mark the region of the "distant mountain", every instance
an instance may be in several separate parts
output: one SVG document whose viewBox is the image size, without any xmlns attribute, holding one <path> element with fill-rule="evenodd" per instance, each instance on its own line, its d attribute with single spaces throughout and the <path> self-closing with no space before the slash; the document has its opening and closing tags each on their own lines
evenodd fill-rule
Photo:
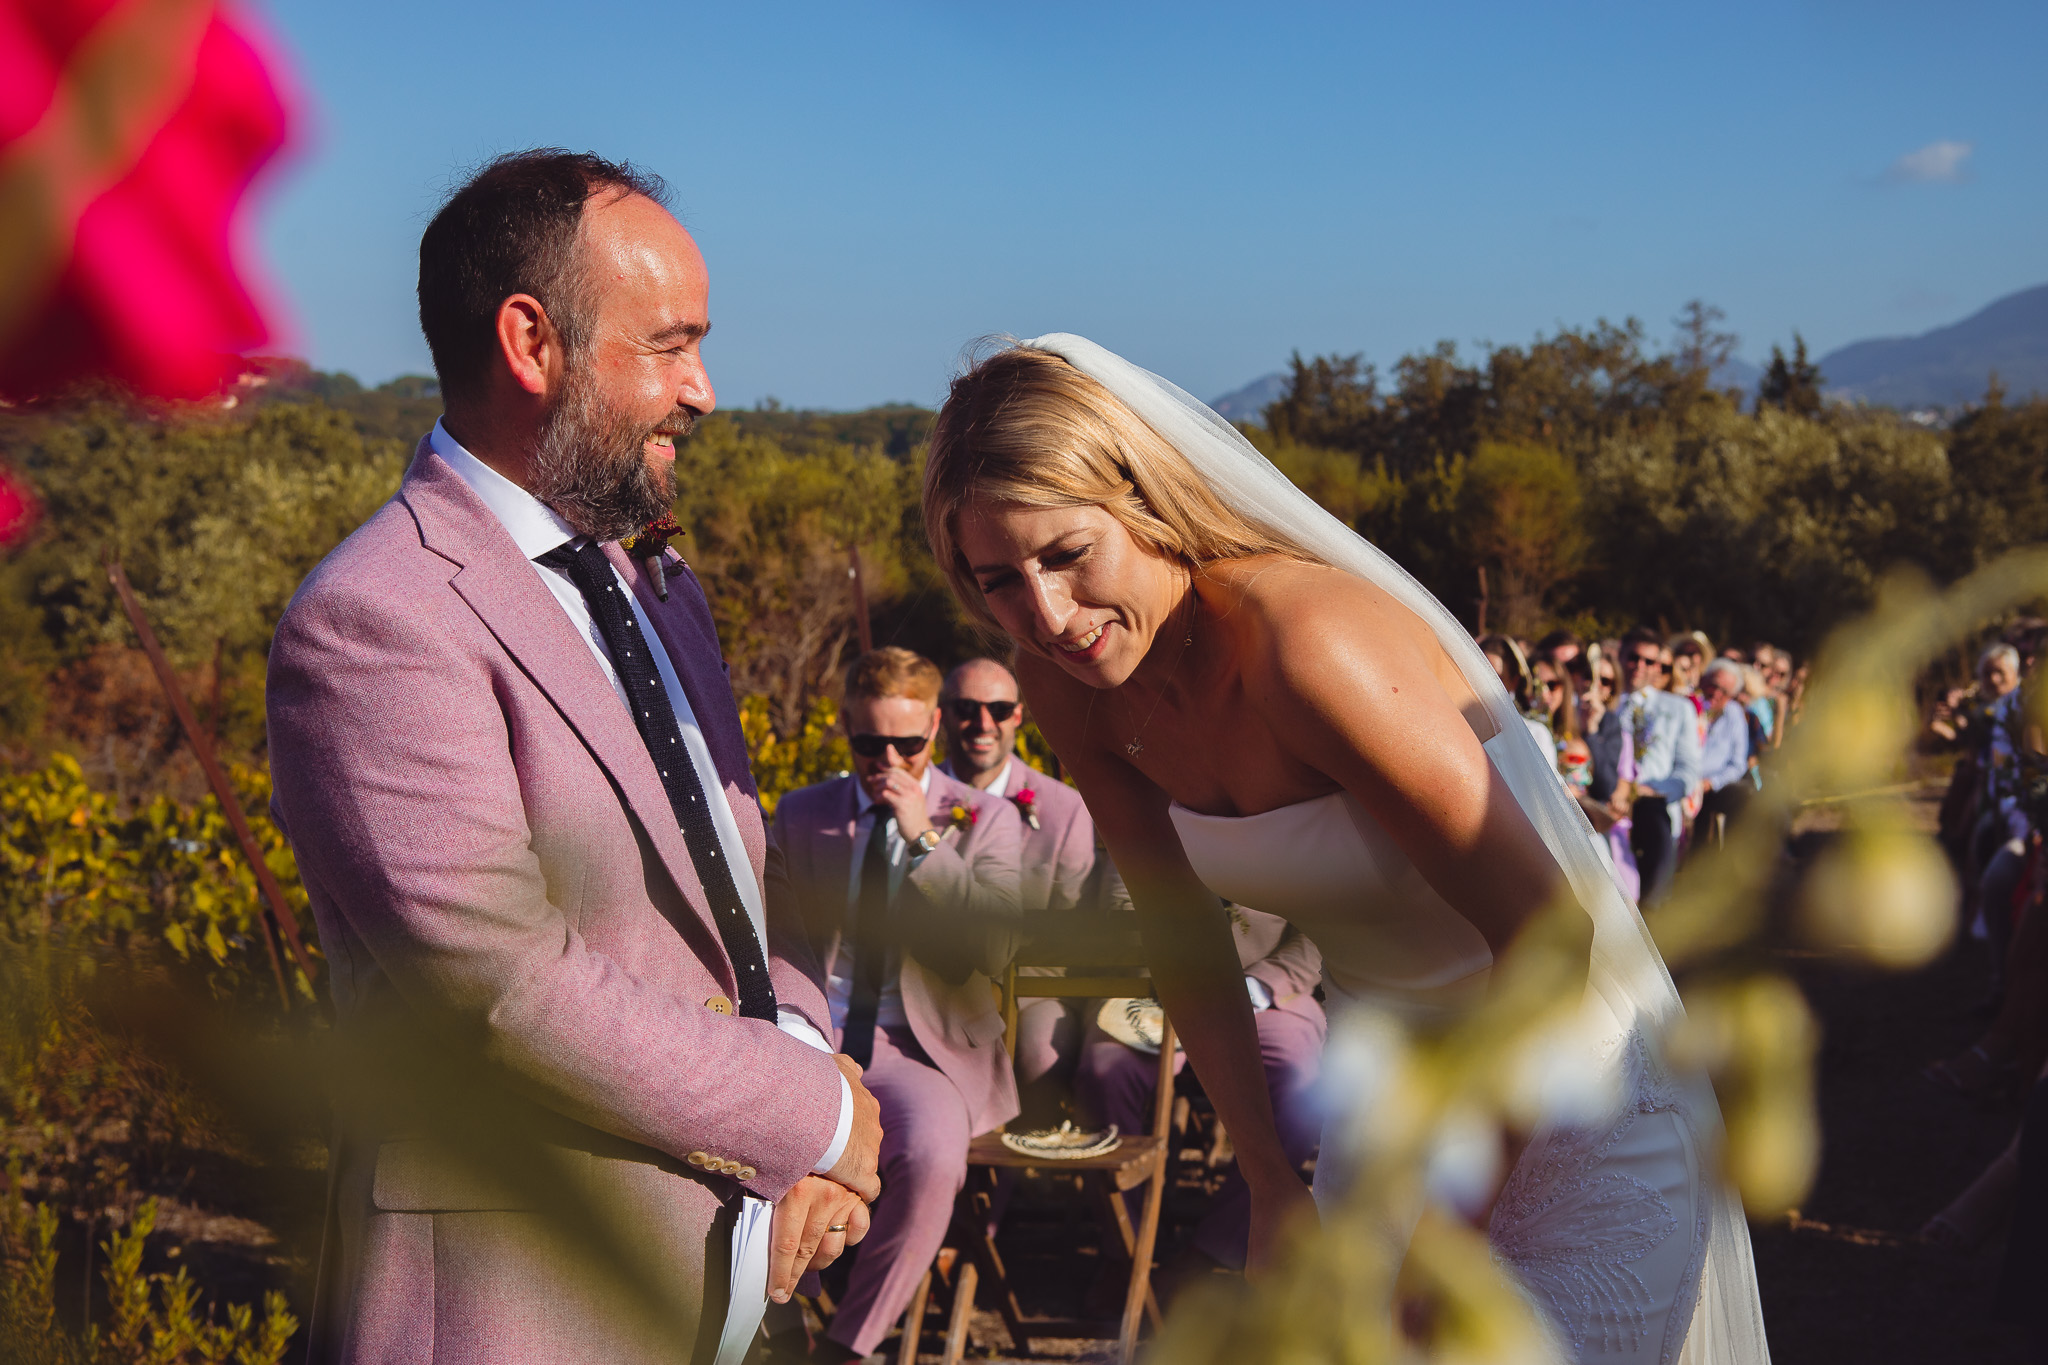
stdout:
<svg viewBox="0 0 2048 1365">
<path fill-rule="evenodd" d="M 1290 380 L 1286 372 L 1274 372 L 1210 402 L 1209 406 L 1220 415 L 1233 423 L 1262 422 L 1263 409 L 1286 393 Z"/>
<path fill-rule="evenodd" d="M 1981 399 L 1994 369 L 2013 399 L 2048 395 L 2048 283 L 2005 296 L 1962 321 L 1914 337 L 1864 340 L 1822 355 L 1818 363 L 1829 395 L 1901 408 L 1954 407 Z"/>
</svg>

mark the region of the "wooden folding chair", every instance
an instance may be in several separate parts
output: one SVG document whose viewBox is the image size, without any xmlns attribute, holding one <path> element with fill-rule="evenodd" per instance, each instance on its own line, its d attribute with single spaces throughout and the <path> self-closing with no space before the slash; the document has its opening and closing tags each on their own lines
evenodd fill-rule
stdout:
<svg viewBox="0 0 2048 1365">
<path fill-rule="evenodd" d="M 975 1137 L 969 1149 L 969 1175 L 949 1240 L 935 1268 L 953 1284 L 943 1361 L 958 1364 L 967 1343 L 967 1326 L 980 1280 L 987 1277 L 1000 1313 L 1019 1351 L 1031 1354 L 1033 1338 L 1094 1336 L 1102 1324 L 1081 1319 L 1025 1315 L 988 1222 L 997 1171 L 1037 1169 L 1080 1175 L 1099 1193 L 1133 1266 L 1118 1329 L 1119 1361 L 1130 1365 L 1144 1317 L 1158 1325 L 1159 1309 L 1151 1288 L 1152 1263 L 1167 1180 L 1175 1039 L 1170 1019 L 1164 1025 L 1151 1130 L 1145 1134 L 1120 1134 L 1117 1147 L 1101 1155 L 1065 1161 L 1021 1155 L 1003 1144 L 1000 1130 Z M 1019 998 L 1149 998 L 1155 993 L 1136 929 L 1127 916 L 1094 914 L 1033 917 L 1025 942 L 999 985 L 1008 1045 L 1014 1061 Z M 929 1270 L 906 1313 L 898 1365 L 914 1365 L 933 1278 Z M 1134 1227 L 1122 1195 L 1142 1184 L 1146 1189 L 1142 1211 Z M 1019 967 L 1056 968 L 1065 974 L 1020 975 Z"/>
</svg>

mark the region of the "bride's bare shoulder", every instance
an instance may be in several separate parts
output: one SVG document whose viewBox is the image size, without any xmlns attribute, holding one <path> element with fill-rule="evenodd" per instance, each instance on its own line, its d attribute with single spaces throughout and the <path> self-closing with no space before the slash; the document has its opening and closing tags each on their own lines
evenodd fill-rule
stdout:
<svg viewBox="0 0 2048 1365">
<path fill-rule="evenodd" d="M 1427 622 L 1389 593 L 1369 581 L 1334 568 L 1275 556 L 1249 558 L 1211 566 L 1205 573 L 1205 599 L 1228 631 L 1246 683 L 1256 697 L 1290 705 L 1327 701 L 1355 709 L 1363 699 L 1399 697 L 1403 686 L 1432 679 L 1443 696 L 1460 709 L 1474 709 L 1476 699 Z"/>
<path fill-rule="evenodd" d="M 1204 596 L 1212 610 L 1246 635 L 1246 645 L 1300 646 L 1310 637 L 1413 642 L 1418 645 L 1435 640 L 1425 623 L 1380 587 L 1358 576 L 1325 565 L 1272 555 L 1222 561 L 1204 570 Z"/>
</svg>

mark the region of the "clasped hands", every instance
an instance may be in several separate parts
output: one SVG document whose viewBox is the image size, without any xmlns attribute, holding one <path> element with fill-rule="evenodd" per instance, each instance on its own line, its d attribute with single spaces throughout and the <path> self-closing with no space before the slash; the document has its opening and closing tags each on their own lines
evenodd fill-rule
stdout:
<svg viewBox="0 0 2048 1365">
<path fill-rule="evenodd" d="M 848 1142 L 838 1162 L 824 1175 L 806 1175 L 776 1204 L 771 1225 L 768 1294 L 775 1303 L 787 1303 L 801 1277 L 810 1269 L 823 1269 L 837 1259 L 847 1247 L 859 1243 L 869 1229 L 869 1206 L 880 1193 L 878 1162 L 881 1131 L 878 1103 L 861 1081 L 862 1068 L 844 1053 L 833 1056 L 849 1086 L 853 1097 L 853 1116 Z"/>
</svg>

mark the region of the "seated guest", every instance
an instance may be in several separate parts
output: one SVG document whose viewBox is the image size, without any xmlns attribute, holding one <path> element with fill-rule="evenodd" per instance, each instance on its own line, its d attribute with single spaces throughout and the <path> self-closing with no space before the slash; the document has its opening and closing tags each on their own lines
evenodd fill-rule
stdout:
<svg viewBox="0 0 2048 1365">
<path fill-rule="evenodd" d="M 871 1228 L 816 1358 L 842 1362 L 867 1356 L 899 1318 L 944 1238 L 957 1192 L 964 1186 L 969 1140 L 1017 1114 L 1016 1089 L 990 978 L 1005 970 L 1016 940 L 1023 824 L 1011 802 L 987 795 L 938 771 L 930 753 L 939 728 L 940 673 L 929 660 L 892 646 L 861 655 L 847 671 L 842 719 L 853 754 L 852 775 L 785 794 L 776 809 L 774 829 L 793 895 L 827 976 L 828 1001 L 840 1049 L 866 1068 L 863 1081 L 880 1104 L 882 1195 L 873 1208 Z"/>
<path fill-rule="evenodd" d="M 1316 1154 L 1321 1122 L 1311 1096 L 1327 1031 L 1324 1012 L 1313 993 L 1321 977 L 1321 957 L 1315 945 L 1285 919 L 1244 907 L 1231 906 L 1229 912 L 1253 1010 L 1278 1134 L 1287 1156 L 1298 1168 Z M 1147 1056 L 1093 1028 L 1075 1077 L 1075 1104 L 1090 1127 L 1114 1123 L 1123 1134 L 1149 1131 L 1157 1077 L 1157 1056 Z M 1193 1251 L 1224 1267 L 1242 1270 L 1246 1261 L 1250 1219 L 1250 1190 L 1234 1168 L 1190 1240 Z M 1186 1058 L 1176 1057 L 1176 1072 Z"/>
<path fill-rule="evenodd" d="M 1732 823 L 1750 790 L 1749 763 L 1751 748 L 1750 718 L 1740 698 L 1745 686 L 1745 670 L 1732 661 L 1718 657 L 1707 665 L 1697 689 L 1707 727 L 1701 747 L 1700 776 L 1705 791 L 1695 831 L 1696 848 L 1717 838 L 1716 817 L 1725 817 Z"/>
<path fill-rule="evenodd" d="M 1631 841 L 1642 884 L 1641 900 L 1646 904 L 1661 902 L 1675 870 L 1677 844 L 1682 825 L 1684 803 L 1698 784 L 1700 745 L 1696 715 L 1689 701 L 1659 688 L 1667 666 L 1659 635 L 1640 627 L 1623 638 L 1620 651 L 1622 697 L 1613 705 L 1631 736 L 1635 768 L 1631 820 Z"/>
<path fill-rule="evenodd" d="M 1016 679 L 1003 664 L 982 657 L 955 667 L 941 691 L 941 724 L 948 753 L 940 771 L 1015 807 L 1025 827 L 1021 864 L 1020 896 L 1024 914 L 1074 911 L 1088 894 L 1097 859 L 1093 822 L 1078 792 L 1016 758 L 1016 743 L 1025 715 Z M 1058 998 L 1036 998 L 1021 1003 L 1017 1019 L 1016 1062 L 1023 1126 L 1034 1129 L 1057 1125 L 1061 1093 L 1079 1045 L 1079 1010 Z"/>
</svg>

